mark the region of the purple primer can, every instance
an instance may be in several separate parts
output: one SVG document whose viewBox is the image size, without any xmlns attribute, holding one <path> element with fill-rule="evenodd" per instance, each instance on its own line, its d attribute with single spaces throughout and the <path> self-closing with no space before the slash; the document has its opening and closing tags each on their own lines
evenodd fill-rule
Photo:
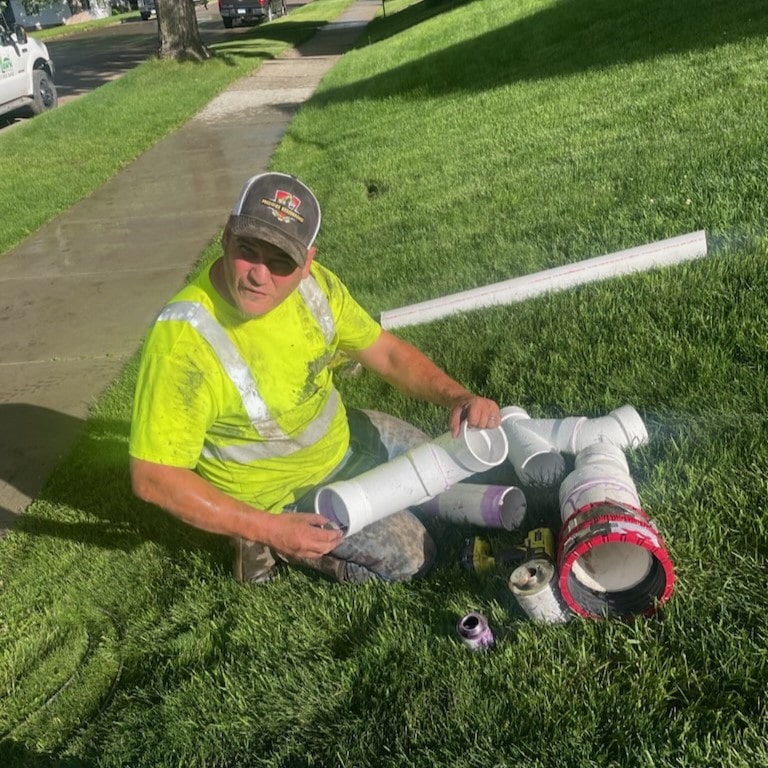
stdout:
<svg viewBox="0 0 768 768">
<path fill-rule="evenodd" d="M 476 612 L 470 612 L 460 619 L 457 625 L 457 631 L 463 642 L 466 646 L 475 651 L 482 651 L 492 649 L 495 645 L 495 639 L 486 618 L 483 615 Z"/>
</svg>

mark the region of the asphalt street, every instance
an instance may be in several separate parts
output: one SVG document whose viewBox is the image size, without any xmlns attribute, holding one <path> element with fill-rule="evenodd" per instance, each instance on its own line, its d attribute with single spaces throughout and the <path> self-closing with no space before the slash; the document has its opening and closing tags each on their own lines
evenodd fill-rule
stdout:
<svg viewBox="0 0 768 768">
<path fill-rule="evenodd" d="M 60 104 L 63 105 L 122 75 L 156 53 L 158 47 L 156 19 L 143 21 L 137 13 L 119 24 L 46 41 L 55 69 L 55 80 Z M 230 30 L 224 29 L 216 2 L 210 2 L 208 9 L 197 6 L 197 18 L 201 37 L 207 46 L 230 39 L 234 36 L 251 33 L 255 27 L 236 27 Z M 288 4 L 289 13 L 304 4 L 308 0 L 296 0 Z"/>
</svg>

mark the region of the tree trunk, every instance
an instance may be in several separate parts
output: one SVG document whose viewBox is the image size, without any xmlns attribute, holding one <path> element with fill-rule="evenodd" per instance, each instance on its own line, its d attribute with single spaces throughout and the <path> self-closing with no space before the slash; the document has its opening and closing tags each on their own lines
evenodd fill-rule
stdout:
<svg viewBox="0 0 768 768">
<path fill-rule="evenodd" d="M 200 37 L 195 8 L 193 0 L 156 0 L 156 8 L 158 23 L 159 57 L 185 61 L 191 60 L 202 61 L 209 58 L 210 54 Z"/>
</svg>

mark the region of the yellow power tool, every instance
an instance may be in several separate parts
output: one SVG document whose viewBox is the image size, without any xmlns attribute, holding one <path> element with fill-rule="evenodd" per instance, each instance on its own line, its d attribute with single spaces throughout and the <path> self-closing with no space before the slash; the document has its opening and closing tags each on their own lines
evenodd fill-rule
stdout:
<svg viewBox="0 0 768 768">
<path fill-rule="evenodd" d="M 493 552 L 489 541 L 477 536 L 466 539 L 461 561 L 462 566 L 468 570 L 480 571 L 489 570 L 498 566 L 521 562 L 538 557 L 545 557 L 554 563 L 555 553 L 555 540 L 552 530 L 548 528 L 536 528 L 529 531 L 523 543 L 510 549 Z"/>
</svg>

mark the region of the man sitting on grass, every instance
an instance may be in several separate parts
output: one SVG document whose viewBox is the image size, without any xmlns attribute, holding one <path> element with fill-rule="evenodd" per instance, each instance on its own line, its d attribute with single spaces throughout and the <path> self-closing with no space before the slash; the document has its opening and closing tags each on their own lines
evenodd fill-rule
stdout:
<svg viewBox="0 0 768 768">
<path fill-rule="evenodd" d="M 449 408 L 449 428 L 458 436 L 461 419 L 476 428 L 498 427 L 501 418 L 497 403 L 467 391 L 418 350 L 381 328 L 353 299 L 338 277 L 316 262 L 314 243 L 321 221 L 319 204 L 312 192 L 294 176 L 267 172 L 247 180 L 222 235 L 223 255 L 174 297 L 160 313 L 145 341 L 135 396 L 130 447 L 133 492 L 196 528 L 231 537 L 236 549 L 233 573 L 240 582 L 263 583 L 271 578 L 277 558 L 316 569 L 342 582 L 361 582 L 373 577 L 393 582 L 424 574 L 434 559 L 434 545 L 420 522 L 407 509 L 391 515 L 347 538 L 324 517 L 313 513 L 314 491 L 323 484 L 357 475 L 427 439 L 414 427 L 383 413 L 345 409 L 333 384 L 331 363 L 339 350 L 408 395 Z"/>
</svg>

